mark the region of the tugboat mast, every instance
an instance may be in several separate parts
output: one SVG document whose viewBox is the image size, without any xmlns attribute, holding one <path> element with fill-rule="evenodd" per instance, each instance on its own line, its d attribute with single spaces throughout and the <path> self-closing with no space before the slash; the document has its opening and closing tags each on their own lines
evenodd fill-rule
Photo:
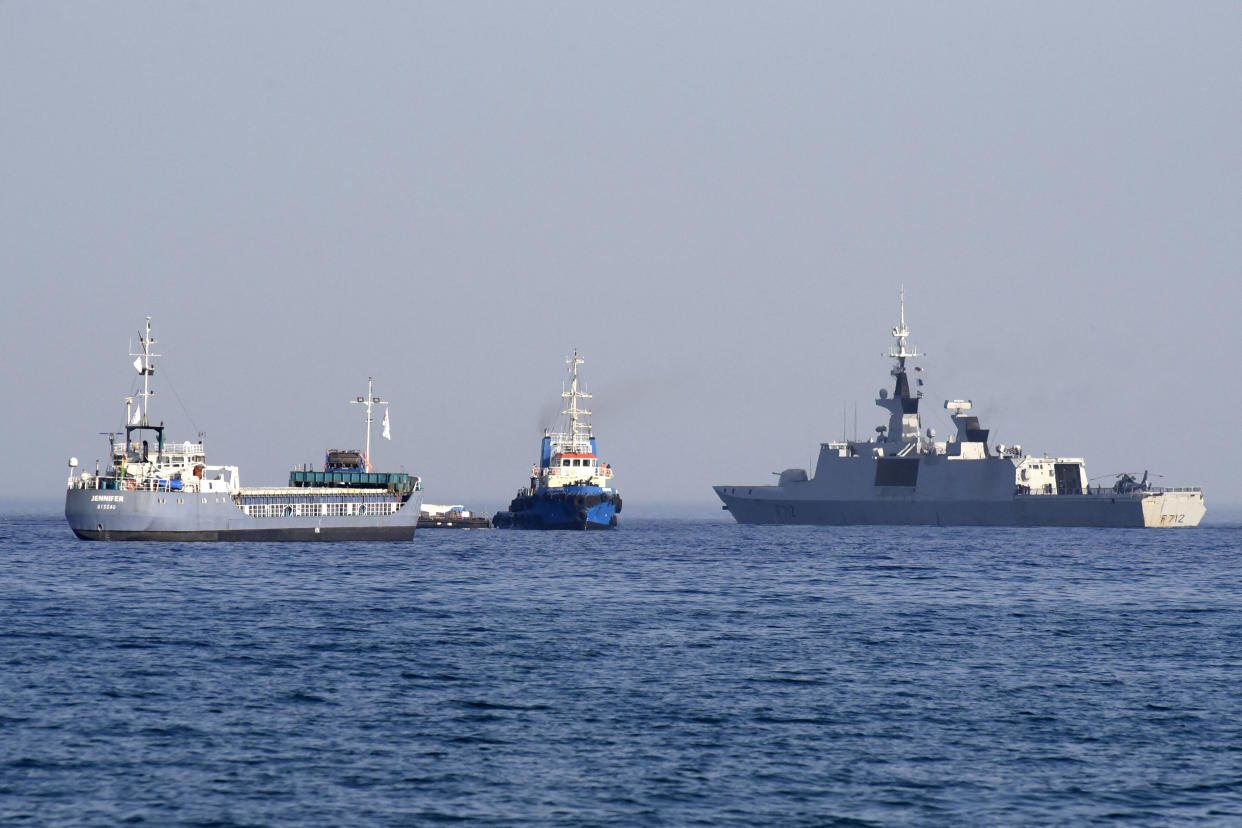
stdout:
<svg viewBox="0 0 1242 828">
<path fill-rule="evenodd" d="M 368 376 L 368 391 L 366 397 L 359 396 L 349 402 L 353 404 L 364 404 L 366 413 L 365 419 L 366 425 L 365 448 L 364 457 L 368 471 L 371 470 L 370 450 L 371 444 L 371 435 L 373 419 L 372 408 L 376 405 L 388 405 L 388 403 L 377 396 L 373 396 L 373 378 Z"/>
<path fill-rule="evenodd" d="M 570 366 L 570 379 L 569 390 L 563 392 L 561 397 L 570 399 L 570 406 L 560 413 L 569 417 L 571 450 L 578 451 L 590 446 L 590 424 L 579 422 L 579 418 L 588 416 L 593 412 L 578 407 L 578 398 L 591 398 L 591 394 L 579 390 L 578 379 L 578 366 L 585 361 L 579 357 L 576 346 L 565 362 Z"/>
</svg>

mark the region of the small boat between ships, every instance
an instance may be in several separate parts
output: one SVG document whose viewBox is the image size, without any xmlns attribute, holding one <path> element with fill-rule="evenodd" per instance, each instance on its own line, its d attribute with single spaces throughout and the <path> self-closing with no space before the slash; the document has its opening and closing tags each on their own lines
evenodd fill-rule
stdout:
<svg viewBox="0 0 1242 828">
<path fill-rule="evenodd" d="M 491 520 L 486 513 L 476 514 L 459 504 L 455 505 L 429 504 L 424 503 L 421 507 L 418 528 L 423 529 L 436 529 L 440 528 L 455 529 L 492 529 Z"/>
</svg>

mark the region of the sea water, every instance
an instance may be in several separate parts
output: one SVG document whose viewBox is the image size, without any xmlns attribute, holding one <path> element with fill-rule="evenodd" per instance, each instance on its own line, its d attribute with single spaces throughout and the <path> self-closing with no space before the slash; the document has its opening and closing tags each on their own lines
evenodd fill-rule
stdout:
<svg viewBox="0 0 1242 828">
<path fill-rule="evenodd" d="M 455 822 L 490 825 L 1154 824 L 1238 824 L 1242 819 L 1242 529 L 1230 525 L 1181 530 L 749 527 L 722 521 L 624 519 L 619 531 L 598 533 L 423 530 L 409 543 L 276 544 L 100 543 L 78 542 L 56 514 L 6 517 L 0 533 L 0 825 L 385 826 Z"/>
</svg>

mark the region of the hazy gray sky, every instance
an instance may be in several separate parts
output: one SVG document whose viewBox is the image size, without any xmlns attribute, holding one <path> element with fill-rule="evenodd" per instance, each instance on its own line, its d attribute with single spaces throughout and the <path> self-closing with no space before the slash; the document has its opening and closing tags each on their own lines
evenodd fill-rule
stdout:
<svg viewBox="0 0 1242 828">
<path fill-rule="evenodd" d="M 93 468 L 136 380 L 127 349 L 148 314 L 160 344 L 153 411 L 179 440 L 206 430 L 211 461 L 240 465 L 244 484 L 282 483 L 291 464 L 322 461 L 323 448 L 362 443 L 357 396 L 370 374 L 391 406 L 393 441 L 375 444 L 376 464 L 422 474 L 429 502 L 462 502 L 490 512 L 505 506 L 536 458 L 546 412 L 557 410 L 567 351 L 580 347 L 600 445 L 633 515 L 670 501 L 719 516 L 710 484 L 773 481 L 770 472 L 807 464 L 822 440 L 839 438 L 856 405 L 860 435 L 886 420 L 872 399 L 890 380 L 884 358 L 903 282 L 913 343 L 925 351 L 926 424 L 948 432 L 943 398 L 972 398 L 996 441 L 1087 460 L 1089 476 L 1150 469 L 1162 484 L 1203 484 L 1210 506 L 1242 503 L 1237 324 L 1242 300 L 1242 3 L 945 3 L 468 3 L 160 2 L 0 2 L 0 246 L 4 270 L 4 407 L 10 449 L 0 497 L 60 499 L 69 455 Z"/>
</svg>

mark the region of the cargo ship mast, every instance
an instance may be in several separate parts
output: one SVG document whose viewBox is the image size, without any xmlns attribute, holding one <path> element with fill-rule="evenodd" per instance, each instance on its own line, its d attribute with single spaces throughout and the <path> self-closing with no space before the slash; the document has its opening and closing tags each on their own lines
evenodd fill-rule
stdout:
<svg viewBox="0 0 1242 828">
<path fill-rule="evenodd" d="M 147 315 L 146 320 L 145 333 L 139 332 L 140 351 L 130 353 L 135 359 L 133 365 L 143 379 L 143 390 L 138 394 L 139 400 L 139 412 L 135 418 L 134 413 L 127 410 L 127 426 L 149 426 L 149 399 L 153 393 L 150 389 L 150 378 L 154 372 L 154 367 L 151 362 L 152 358 L 160 355 L 151 352 L 151 347 L 156 341 L 151 336 L 151 317 Z"/>
<path fill-rule="evenodd" d="M 365 406 L 366 415 L 365 419 L 366 427 L 364 460 L 368 471 L 371 470 L 370 452 L 373 417 L 372 408 L 377 405 L 388 405 L 387 401 L 373 395 L 373 378 L 368 376 L 368 391 L 366 397 L 359 396 L 349 402 L 353 404 L 361 404 Z"/>
</svg>

